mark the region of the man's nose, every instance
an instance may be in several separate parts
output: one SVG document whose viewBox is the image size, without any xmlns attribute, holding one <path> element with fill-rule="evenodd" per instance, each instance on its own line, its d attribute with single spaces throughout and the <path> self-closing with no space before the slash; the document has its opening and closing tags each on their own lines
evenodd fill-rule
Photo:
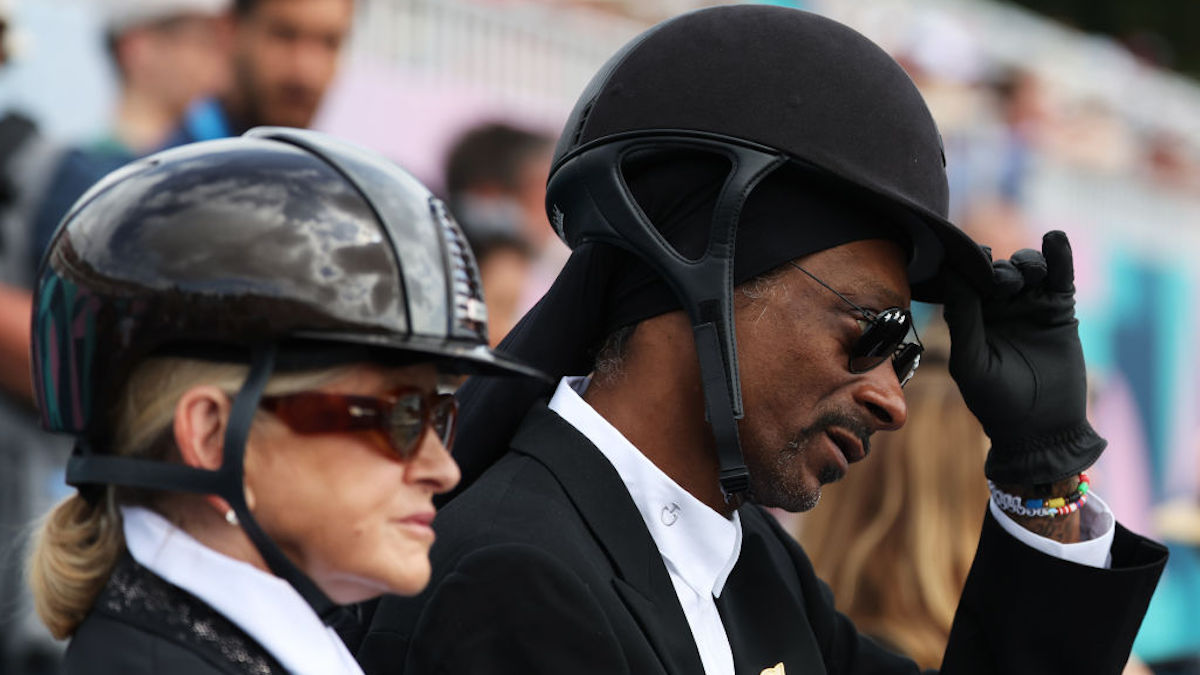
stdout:
<svg viewBox="0 0 1200 675">
<path fill-rule="evenodd" d="M 868 411 L 877 430 L 894 430 L 902 427 L 907 418 L 907 406 L 899 379 L 889 359 L 882 364 L 860 375 L 854 391 L 854 398 L 857 403 Z"/>
</svg>

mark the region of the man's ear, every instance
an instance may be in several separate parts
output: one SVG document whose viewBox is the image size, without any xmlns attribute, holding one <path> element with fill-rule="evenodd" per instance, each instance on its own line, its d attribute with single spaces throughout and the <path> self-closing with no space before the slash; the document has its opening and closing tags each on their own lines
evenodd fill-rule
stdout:
<svg viewBox="0 0 1200 675">
<path fill-rule="evenodd" d="M 184 465 L 210 470 L 219 470 L 223 461 L 223 441 L 232 405 L 227 395 L 219 388 L 209 385 L 200 385 L 187 390 L 180 398 L 176 406 L 173 425 L 174 437 Z M 205 498 L 222 516 L 230 510 L 228 503 L 219 497 L 210 495 Z"/>
</svg>

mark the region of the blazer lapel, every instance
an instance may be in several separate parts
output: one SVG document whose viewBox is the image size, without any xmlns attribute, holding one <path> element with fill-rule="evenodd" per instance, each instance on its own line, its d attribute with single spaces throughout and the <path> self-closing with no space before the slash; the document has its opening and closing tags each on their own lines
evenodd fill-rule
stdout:
<svg viewBox="0 0 1200 675">
<path fill-rule="evenodd" d="M 789 583 L 797 574 L 784 549 L 778 546 L 772 547 L 771 530 L 758 519 L 769 517 L 753 507 L 742 507 L 741 511 L 743 526 L 743 541 L 741 553 L 717 603 L 733 652 L 736 672 L 757 675 L 778 665 L 783 664 L 782 672 L 809 675 L 827 672 L 806 615 L 798 581 Z"/>
<path fill-rule="evenodd" d="M 535 458 L 554 474 L 609 558 L 615 573 L 612 583 L 618 595 L 643 631 L 662 663 L 664 671 L 676 675 L 693 675 L 704 670 L 690 630 L 659 552 L 616 470 L 586 437 L 541 402 L 532 408 L 512 441 L 513 450 Z"/>
</svg>

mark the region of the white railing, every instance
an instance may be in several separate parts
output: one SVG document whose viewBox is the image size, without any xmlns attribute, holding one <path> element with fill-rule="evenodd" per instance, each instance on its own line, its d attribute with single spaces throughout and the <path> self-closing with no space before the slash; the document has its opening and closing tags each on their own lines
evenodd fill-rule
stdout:
<svg viewBox="0 0 1200 675">
<path fill-rule="evenodd" d="M 365 0 L 356 39 L 356 49 L 391 66 L 485 89 L 501 100 L 528 97 L 560 106 L 568 111 L 590 77 L 616 49 L 646 27 L 642 22 L 585 8 L 539 3 L 475 3 L 452 0 Z"/>
</svg>

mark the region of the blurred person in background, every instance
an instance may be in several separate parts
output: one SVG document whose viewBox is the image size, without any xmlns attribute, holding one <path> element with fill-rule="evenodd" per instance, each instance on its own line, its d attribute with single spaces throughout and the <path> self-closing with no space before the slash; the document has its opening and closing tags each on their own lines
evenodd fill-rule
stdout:
<svg viewBox="0 0 1200 675">
<path fill-rule="evenodd" d="M 305 128 L 311 126 L 323 99 L 337 72 L 353 20 L 354 0 L 235 0 L 233 15 L 233 85 L 220 95 L 199 102 L 191 108 L 170 142 L 176 144 L 236 135 L 256 126 L 278 126 Z"/>
<path fill-rule="evenodd" d="M 537 249 L 554 237 L 545 213 L 545 184 L 549 169 L 554 140 L 549 135 L 520 128 L 501 122 L 489 122 L 467 129 L 453 144 L 446 158 L 445 186 L 453 212 L 467 223 L 478 223 L 474 229 L 511 227 Z"/>
<path fill-rule="evenodd" d="M 493 346 L 499 343 L 527 309 L 534 269 L 538 262 L 538 254 L 556 240 L 545 214 L 545 183 L 553 141 L 549 136 L 500 122 L 487 122 L 467 130 L 452 145 L 447 155 L 444 181 L 451 209 L 462 224 L 480 267 L 488 309 Z"/>
<path fill-rule="evenodd" d="M 79 491 L 61 502 L 42 524 L 30 563 L 30 581 L 41 617 L 56 637 L 69 638 L 66 672 L 187 675 L 193 673 L 362 673 L 332 626 L 347 617 L 341 607 L 387 593 L 415 595 L 428 583 L 435 495 L 453 488 L 460 474 L 447 449 L 455 429 L 456 401 L 441 388 L 443 373 L 530 374 L 529 370 L 488 351 L 477 273 L 446 210 L 417 180 L 382 159 L 314 132 L 263 128 L 244 137 L 180 147 L 137 162 L 103 179 L 57 233 L 39 280 L 34 321 L 34 375 L 45 427 L 77 438 L 66 480 Z"/>
<path fill-rule="evenodd" d="M 212 63 L 202 65 L 201 59 L 188 59 L 185 64 L 200 66 L 208 73 L 214 64 L 229 69 L 227 86 L 181 110 L 156 149 L 168 148 L 187 143 L 237 135 L 255 126 L 280 126 L 308 128 L 337 70 L 353 16 L 353 0 L 234 0 L 230 23 L 231 37 L 210 43 L 215 47 L 228 43 L 232 48 L 215 51 Z M 39 258 L 56 226 L 76 198 L 94 181 L 116 166 L 91 167 L 89 178 L 57 190 L 54 198 L 47 200 L 37 216 L 34 257 Z M 192 73 L 176 72 L 175 79 L 197 79 Z M 165 4 L 172 2 L 197 3 L 211 0 L 160 0 Z M 213 93 L 211 88 L 193 94 Z"/>
<path fill-rule="evenodd" d="M 168 146 L 168 138 L 175 132 L 190 104 L 227 87 L 229 77 L 227 12 L 230 0 L 108 0 L 102 5 L 105 18 L 104 43 L 120 86 L 110 130 L 101 137 L 82 146 L 69 149 L 62 158 L 36 216 L 30 256 L 35 265 L 55 226 L 77 198 L 102 176 L 136 158 Z"/>
<path fill-rule="evenodd" d="M 1155 675 L 1200 675 L 1200 606 L 1196 601 L 1200 596 L 1200 505 L 1195 498 L 1179 498 L 1162 505 L 1154 512 L 1155 530 L 1170 550 L 1170 557 L 1159 586 L 1151 601 L 1141 630 L 1134 644 L 1134 653 L 1150 664 Z"/>
<path fill-rule="evenodd" d="M 109 0 L 105 42 L 120 84 L 115 116 L 110 133 L 96 142 L 92 148 L 117 155 L 124 154 L 128 161 L 159 149 L 176 127 L 189 106 L 199 98 L 226 89 L 229 77 L 227 63 L 228 38 L 227 11 L 231 0 Z"/>
<path fill-rule="evenodd" d="M 859 629 L 915 661 L 923 670 L 940 667 L 959 599 L 976 550 L 978 525 L 985 511 L 989 493 L 982 471 L 989 442 L 978 421 L 967 408 L 947 366 L 949 337 L 941 323 L 942 341 L 927 336 L 920 374 L 904 389 L 910 415 L 907 425 L 874 441 L 871 460 L 826 489 L 820 507 L 800 516 L 797 538 L 811 557 L 818 575 L 831 586 L 839 608 Z"/>
<path fill-rule="evenodd" d="M 522 316 L 522 299 L 527 290 L 534 261 L 533 251 L 527 240 L 503 231 L 490 231 L 472 233 L 468 231 L 466 235 L 479 267 L 489 319 L 489 334 L 490 346 L 496 347 Z"/>
<path fill-rule="evenodd" d="M 0 117 L 0 404 L 9 396 L 27 402 L 33 399 L 28 374 L 28 321 L 30 298 L 25 290 L 32 286 L 34 266 L 25 254 L 29 245 L 28 221 L 38 198 L 47 184 L 61 149 L 41 133 L 35 120 L 18 110 L 6 110 Z M 10 0 L 0 0 L 0 69 L 5 68 L 15 55 L 18 31 L 12 23 L 13 7 Z"/>
<path fill-rule="evenodd" d="M 21 556 L 27 524 L 35 515 L 44 512 L 60 494 L 54 484 L 61 481 L 61 468 L 70 447 L 66 440 L 52 437 L 40 430 L 33 408 L 29 360 L 29 333 L 34 267 L 28 254 L 30 235 L 29 222 L 64 148 L 43 134 L 35 120 L 17 110 L 6 110 L 0 117 L 0 543 L 0 657 L 0 672 L 28 675 L 56 672 L 60 650 L 34 616 L 32 600 L 21 576 Z M 21 27 L 13 24 L 15 4 L 10 0 L 0 0 L 0 70 L 21 59 Z"/>
</svg>

